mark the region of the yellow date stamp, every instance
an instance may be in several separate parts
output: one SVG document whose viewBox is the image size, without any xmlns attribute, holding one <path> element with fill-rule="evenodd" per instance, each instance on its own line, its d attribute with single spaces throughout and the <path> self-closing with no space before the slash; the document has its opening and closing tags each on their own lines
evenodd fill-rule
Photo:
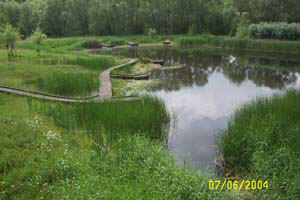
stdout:
<svg viewBox="0 0 300 200">
<path fill-rule="evenodd" d="M 210 190 L 268 190 L 269 186 L 269 182 L 268 181 L 256 180 L 242 180 L 238 181 L 234 180 L 228 180 L 224 179 L 226 180 L 209 180 L 208 186 Z"/>
</svg>

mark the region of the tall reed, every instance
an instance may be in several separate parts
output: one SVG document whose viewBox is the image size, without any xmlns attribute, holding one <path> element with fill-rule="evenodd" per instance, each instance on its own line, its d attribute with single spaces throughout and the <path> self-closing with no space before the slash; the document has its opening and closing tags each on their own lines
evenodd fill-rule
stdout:
<svg viewBox="0 0 300 200">
<path fill-rule="evenodd" d="M 38 88 L 51 94 L 53 94 L 63 96 L 91 96 L 92 92 L 97 90 L 99 86 L 99 81 L 92 76 L 92 74 L 66 73 L 61 73 L 55 72 L 57 73 L 52 73 L 49 77 L 45 78 L 39 78 L 35 83 L 35 84 Z"/>
<path fill-rule="evenodd" d="M 100 143 L 104 141 L 104 140 L 113 141 L 119 138 L 119 136 L 126 132 L 133 134 L 140 134 L 152 139 L 165 140 L 169 121 L 169 116 L 162 101 L 156 98 L 150 97 L 144 97 L 142 100 L 125 102 L 117 101 L 119 102 L 111 102 L 107 101 L 103 102 L 97 102 L 86 104 L 74 104 L 70 105 L 59 103 L 54 103 L 48 102 L 40 103 L 39 101 L 35 101 L 32 107 L 47 115 L 52 118 L 57 125 L 68 130 L 84 130 L 98 137 Z M 104 133 L 108 133 L 105 135 L 101 135 Z"/>
<path fill-rule="evenodd" d="M 260 195 L 267 193 L 268 198 L 279 197 L 282 199 L 296 199 L 300 197 L 300 192 L 299 183 L 300 177 L 299 173 L 300 167 L 300 139 L 299 135 L 300 127 L 300 106 L 299 102 L 300 96 L 300 91 L 290 90 L 284 95 L 276 95 L 270 98 L 266 98 L 258 99 L 242 107 L 237 111 L 220 141 L 220 147 L 224 157 L 226 168 L 232 170 L 237 174 L 241 176 L 248 176 L 253 179 L 261 179 L 268 180 L 270 184 L 270 191 L 262 191 Z"/>
</svg>

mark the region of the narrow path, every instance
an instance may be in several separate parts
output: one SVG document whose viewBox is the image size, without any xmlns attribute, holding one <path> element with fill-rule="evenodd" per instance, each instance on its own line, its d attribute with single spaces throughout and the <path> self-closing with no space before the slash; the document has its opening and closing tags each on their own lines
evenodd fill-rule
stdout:
<svg viewBox="0 0 300 200">
<path fill-rule="evenodd" d="M 112 98 L 112 85 L 110 77 L 111 72 L 114 70 L 130 65 L 135 63 L 139 60 L 137 59 L 131 59 L 129 62 L 113 67 L 107 70 L 100 74 L 99 79 L 99 81 L 101 84 L 99 88 L 99 94 L 100 98 L 104 98 L 108 99 Z"/>
<path fill-rule="evenodd" d="M 99 94 L 96 96 L 91 97 L 87 98 L 71 98 L 58 96 L 39 93 L 37 92 L 27 91 L 10 87 L 0 86 L 0 92 L 15 94 L 19 95 L 24 96 L 42 99 L 56 101 L 62 102 L 77 103 L 86 103 L 94 101 L 100 101 L 108 99 L 127 101 L 128 101 L 132 98 L 128 97 L 114 98 L 112 96 L 112 86 L 110 76 L 111 71 L 136 63 L 139 60 L 135 59 L 131 59 L 131 60 L 127 62 L 111 68 L 101 73 L 99 77 L 100 86 L 99 87 Z M 135 97 L 131 99 L 134 100 L 140 99 L 137 97 Z"/>
</svg>

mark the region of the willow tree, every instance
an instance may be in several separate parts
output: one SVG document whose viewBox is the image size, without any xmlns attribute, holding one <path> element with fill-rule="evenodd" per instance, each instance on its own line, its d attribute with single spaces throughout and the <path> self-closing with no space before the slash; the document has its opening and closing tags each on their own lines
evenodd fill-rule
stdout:
<svg viewBox="0 0 300 200">
<path fill-rule="evenodd" d="M 20 34 L 14 29 L 12 25 L 8 24 L 7 24 L 4 30 L 0 35 L 0 37 L 1 43 L 5 44 L 5 48 L 6 47 L 9 60 L 11 60 L 12 57 L 17 57 L 17 54 L 15 49 L 16 43 L 20 38 Z"/>
<path fill-rule="evenodd" d="M 43 33 L 41 29 L 38 26 L 37 28 L 31 37 L 32 41 L 36 44 L 37 47 L 36 50 L 38 54 L 39 57 L 40 55 L 42 42 L 47 38 L 47 35 Z"/>
</svg>

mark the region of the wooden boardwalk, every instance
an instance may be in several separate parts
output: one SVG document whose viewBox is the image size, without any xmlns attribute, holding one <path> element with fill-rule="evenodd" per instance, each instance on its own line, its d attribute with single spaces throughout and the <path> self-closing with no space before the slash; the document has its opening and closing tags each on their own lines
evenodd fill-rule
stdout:
<svg viewBox="0 0 300 200">
<path fill-rule="evenodd" d="M 85 98 L 71 98 L 59 96 L 51 95 L 35 92 L 18 89 L 9 87 L 1 86 L 0 87 L 0 92 L 15 94 L 23 96 L 48 100 L 55 101 L 73 103 L 87 103 L 95 101 L 100 101 L 109 99 L 116 100 L 120 100 L 127 101 L 131 99 L 132 98 L 130 97 L 113 98 L 112 95 L 112 85 L 110 77 L 111 71 L 136 63 L 139 60 L 135 59 L 131 59 L 131 60 L 127 62 L 111 68 L 103 72 L 99 75 L 99 83 L 100 81 L 99 92 L 97 96 L 96 96 Z M 134 100 L 138 99 L 138 97 L 133 97 L 132 99 Z"/>
<path fill-rule="evenodd" d="M 139 60 L 136 59 L 131 59 L 129 62 L 113 67 L 107 70 L 100 74 L 99 79 L 100 84 L 101 84 L 99 88 L 99 97 L 102 98 L 108 99 L 112 98 L 112 85 L 110 75 L 112 71 L 135 63 Z"/>
</svg>

